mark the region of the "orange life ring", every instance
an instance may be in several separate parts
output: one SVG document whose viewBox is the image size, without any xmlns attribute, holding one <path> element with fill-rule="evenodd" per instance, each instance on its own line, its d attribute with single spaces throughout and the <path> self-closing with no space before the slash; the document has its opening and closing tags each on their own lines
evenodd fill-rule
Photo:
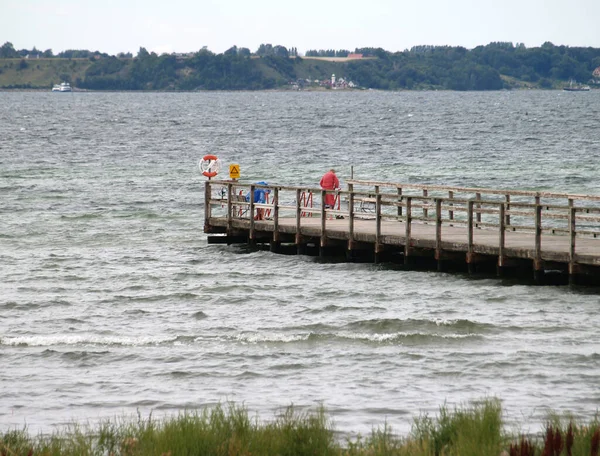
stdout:
<svg viewBox="0 0 600 456">
<path fill-rule="evenodd" d="M 218 173 L 218 166 L 216 171 L 209 171 L 210 169 L 210 163 L 206 170 L 203 170 L 202 173 L 205 176 L 210 178 L 215 177 Z M 217 156 L 213 155 L 205 155 L 202 160 L 201 167 L 202 169 L 202 163 L 207 162 L 215 162 L 218 160 Z"/>
</svg>

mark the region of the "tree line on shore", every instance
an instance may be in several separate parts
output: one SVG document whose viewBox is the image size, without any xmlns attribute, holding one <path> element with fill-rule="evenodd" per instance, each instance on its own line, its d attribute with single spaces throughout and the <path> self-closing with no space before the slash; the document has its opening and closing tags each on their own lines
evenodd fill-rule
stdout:
<svg viewBox="0 0 600 456">
<path fill-rule="evenodd" d="M 594 80 L 593 71 L 600 66 L 600 48 L 559 46 L 548 42 L 539 47 L 527 48 L 523 44 L 507 42 L 495 42 L 469 50 L 458 46 L 417 46 L 401 52 L 390 52 L 380 48 L 357 48 L 353 53 L 372 58 L 331 62 L 311 61 L 310 57 L 346 57 L 349 50 L 310 50 L 302 58 L 295 47 L 289 48 L 279 45 L 263 44 L 253 53 L 247 48 L 234 46 L 219 55 L 204 47 L 197 52 L 186 54 L 156 54 L 141 47 L 135 57 L 130 53 L 121 53 L 116 56 L 84 50 L 68 50 L 55 55 L 49 50 L 16 50 L 8 41 L 0 49 L 0 86 L 3 71 L 34 71 L 31 59 L 63 60 L 68 59 L 88 59 L 84 72 L 76 75 L 63 72 L 61 77 L 79 88 L 93 90 L 257 90 L 287 87 L 298 81 L 330 80 L 332 71 L 339 77 L 354 81 L 359 87 L 386 90 L 436 89 L 465 91 L 472 90 L 496 90 L 522 87 L 545 88 L 558 88 L 570 80 L 600 86 L 600 75 Z"/>
</svg>

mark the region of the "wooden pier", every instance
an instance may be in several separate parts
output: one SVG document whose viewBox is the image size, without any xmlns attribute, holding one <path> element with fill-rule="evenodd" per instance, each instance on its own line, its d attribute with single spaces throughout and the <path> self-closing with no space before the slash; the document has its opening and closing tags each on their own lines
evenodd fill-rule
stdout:
<svg viewBox="0 0 600 456">
<path fill-rule="evenodd" d="M 410 267 L 434 268 L 440 271 L 492 272 L 500 276 L 509 275 L 539 283 L 570 283 L 600 285 L 600 196 L 512 190 L 502 190 L 350 180 L 345 190 L 326 191 L 319 188 L 250 184 L 212 179 L 205 182 L 205 212 L 204 231 L 209 234 L 208 243 L 230 243 L 268 244 L 272 252 L 289 252 L 324 256 L 343 255 L 350 261 L 391 261 Z M 256 203 L 250 197 L 258 188 L 268 192 L 266 203 Z M 328 192 L 336 195 L 336 206 L 328 209 L 322 204 Z"/>
</svg>

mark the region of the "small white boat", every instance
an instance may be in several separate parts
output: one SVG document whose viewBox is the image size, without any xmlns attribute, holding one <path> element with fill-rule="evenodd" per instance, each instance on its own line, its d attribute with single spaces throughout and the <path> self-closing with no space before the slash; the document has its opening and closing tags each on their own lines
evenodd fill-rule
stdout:
<svg viewBox="0 0 600 456">
<path fill-rule="evenodd" d="M 575 84 L 573 80 L 571 80 L 569 86 L 562 87 L 564 91 L 589 91 L 590 87 L 586 85 Z"/>
<path fill-rule="evenodd" d="M 52 89 L 52 92 L 70 92 L 73 90 L 72 89 L 69 83 L 64 82 L 60 84 L 55 84 Z"/>
</svg>

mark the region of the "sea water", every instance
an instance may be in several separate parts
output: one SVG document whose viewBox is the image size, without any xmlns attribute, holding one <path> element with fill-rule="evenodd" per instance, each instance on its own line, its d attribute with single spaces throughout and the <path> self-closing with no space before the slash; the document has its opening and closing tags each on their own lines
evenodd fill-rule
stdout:
<svg viewBox="0 0 600 456">
<path fill-rule="evenodd" d="M 363 434 L 386 423 L 401 435 L 409 431 L 414 417 L 486 398 L 500 398 L 507 422 L 536 432 L 550 410 L 589 420 L 600 407 L 600 293 L 598 289 L 527 285 L 432 272 L 400 271 L 385 265 L 322 262 L 310 257 L 278 255 L 241 246 L 208 245 L 203 226 L 203 178 L 196 165 L 205 154 L 216 154 L 224 164 L 239 163 L 242 181 L 316 185 L 324 172 L 334 166 L 343 184 L 349 177 L 396 182 L 600 194 L 600 91 L 572 93 L 554 91 L 428 92 L 327 91 L 323 92 L 85 93 L 2 92 L 0 101 L 0 431 L 27 426 L 31 432 L 49 432 L 71 421 L 88 422 L 137 414 L 169 415 L 233 401 L 268 420 L 291 404 L 307 411 L 323 404 L 338 431 Z"/>
</svg>

